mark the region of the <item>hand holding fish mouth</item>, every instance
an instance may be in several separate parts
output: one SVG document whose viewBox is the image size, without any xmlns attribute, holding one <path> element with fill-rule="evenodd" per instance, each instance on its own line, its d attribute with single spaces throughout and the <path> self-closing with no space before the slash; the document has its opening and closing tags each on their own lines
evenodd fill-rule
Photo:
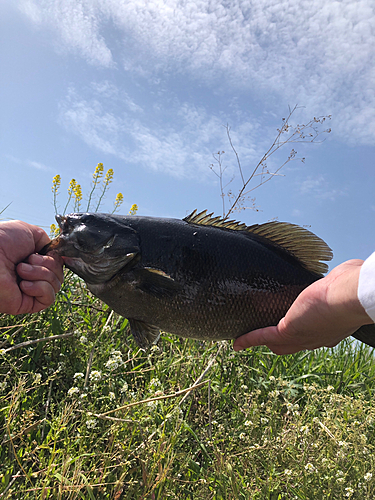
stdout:
<svg viewBox="0 0 375 500">
<path fill-rule="evenodd" d="M 35 253 L 41 250 L 50 240 L 47 234 L 39 227 L 19 221 L 0 222 L 0 312 L 14 315 L 38 312 L 50 306 L 55 301 L 55 295 L 59 290 L 63 281 L 62 258 L 56 255 L 50 256 L 39 255 Z"/>
<path fill-rule="evenodd" d="M 349 260 L 333 269 L 325 278 L 318 280 L 301 292 L 283 318 L 279 321 L 278 325 L 259 329 L 248 333 L 236 339 L 233 345 L 234 350 L 238 351 L 253 346 L 265 345 L 278 355 L 291 354 L 304 350 L 313 350 L 320 347 L 334 347 L 342 340 L 355 332 L 363 325 L 372 324 L 372 320 L 367 314 L 359 301 L 357 292 L 359 276 L 363 260 Z"/>
</svg>

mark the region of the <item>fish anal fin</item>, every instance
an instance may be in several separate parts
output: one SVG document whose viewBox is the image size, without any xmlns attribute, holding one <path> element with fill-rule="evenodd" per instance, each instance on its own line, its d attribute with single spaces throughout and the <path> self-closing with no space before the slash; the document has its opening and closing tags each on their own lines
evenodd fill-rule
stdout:
<svg viewBox="0 0 375 500">
<path fill-rule="evenodd" d="M 207 210 L 199 213 L 195 209 L 191 214 L 183 219 L 186 223 L 199 225 L 216 227 L 221 229 L 246 232 L 255 235 L 260 239 L 290 254 L 298 260 L 304 268 L 316 274 L 322 275 L 328 271 L 328 266 L 323 261 L 327 261 L 331 260 L 333 256 L 332 251 L 324 241 L 313 233 L 306 229 L 297 225 L 285 222 L 273 221 L 262 224 L 256 224 L 249 226 L 239 222 L 225 218 L 212 217 L 213 214 L 207 214 Z"/>
<path fill-rule="evenodd" d="M 157 327 L 141 321 L 133 319 L 128 319 L 129 323 L 131 332 L 137 344 L 141 349 L 146 350 L 153 344 L 155 344 L 159 340 L 160 336 L 160 331 Z"/>
</svg>

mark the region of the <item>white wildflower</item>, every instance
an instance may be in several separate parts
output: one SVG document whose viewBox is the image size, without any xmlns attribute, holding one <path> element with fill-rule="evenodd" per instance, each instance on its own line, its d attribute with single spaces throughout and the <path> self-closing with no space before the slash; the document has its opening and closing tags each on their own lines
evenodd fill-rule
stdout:
<svg viewBox="0 0 375 500">
<path fill-rule="evenodd" d="M 80 392 L 78 387 L 71 387 L 68 391 L 68 396 L 73 396 L 74 394 L 78 394 Z"/>
<path fill-rule="evenodd" d="M 120 390 L 121 393 L 124 393 L 128 391 L 128 384 L 125 382 Z"/>
<path fill-rule="evenodd" d="M 109 370 L 117 370 L 115 369 L 119 367 L 119 365 L 116 358 L 108 358 L 110 359 L 106 362 L 105 367 Z"/>
<path fill-rule="evenodd" d="M 90 380 L 94 382 L 101 380 L 101 372 L 97 370 L 93 370 L 90 374 Z"/>
<path fill-rule="evenodd" d="M 112 371 L 118 368 L 122 363 L 122 359 L 119 360 L 118 358 L 112 357 L 106 362 L 105 367 L 108 369 Z"/>
<path fill-rule="evenodd" d="M 307 435 L 309 434 L 309 429 L 308 425 L 305 425 L 301 427 L 300 430 L 301 433 Z"/>
<path fill-rule="evenodd" d="M 328 392 L 335 390 L 333 389 L 335 388 L 331 385 L 328 385 L 326 389 Z"/>
<path fill-rule="evenodd" d="M 5 381 L 3 382 L 1 382 L 0 385 L 0 389 L 1 391 L 5 390 L 6 386 L 7 386 L 7 382 Z"/>
<path fill-rule="evenodd" d="M 34 376 L 34 381 L 33 383 L 37 385 L 41 382 L 42 376 L 40 373 L 35 373 Z"/>
<path fill-rule="evenodd" d="M 150 382 L 150 386 L 155 389 L 155 388 L 160 387 L 161 387 L 161 383 L 159 379 L 156 378 L 152 378 Z"/>
<path fill-rule="evenodd" d="M 88 429 L 92 429 L 96 427 L 97 423 L 97 420 L 93 419 L 90 419 L 86 421 L 86 426 Z"/>
<path fill-rule="evenodd" d="M 372 478 L 372 473 L 368 472 L 369 473 L 366 473 L 364 477 L 365 481 L 370 481 Z"/>
<path fill-rule="evenodd" d="M 273 382 L 274 381 L 277 379 L 275 377 L 271 375 L 269 378 L 269 380 Z"/>
<path fill-rule="evenodd" d="M 116 397 L 114 392 L 110 392 L 109 394 L 109 398 L 111 401 L 115 399 Z"/>
<path fill-rule="evenodd" d="M 346 487 L 348 488 L 345 488 L 346 493 L 345 494 L 346 497 L 351 497 L 349 496 L 353 495 L 354 491 L 354 489 L 350 487 Z"/>
<path fill-rule="evenodd" d="M 80 372 L 76 372 L 78 373 L 75 373 L 73 377 L 75 381 L 78 380 L 82 379 L 84 378 L 84 374 Z"/>
<path fill-rule="evenodd" d="M 242 432 L 241 434 L 240 432 L 239 439 L 244 440 L 246 438 L 246 434 Z"/>
<path fill-rule="evenodd" d="M 316 468 L 312 465 L 314 464 L 308 463 L 307 463 L 305 467 L 305 469 L 308 473 L 312 473 L 316 471 Z"/>
<path fill-rule="evenodd" d="M 254 423 L 250 420 L 246 420 L 244 423 L 245 426 L 252 426 L 253 424 Z"/>
<path fill-rule="evenodd" d="M 268 420 L 270 419 L 263 417 L 260 419 L 262 424 L 264 425 L 268 423 L 270 421 Z"/>
<path fill-rule="evenodd" d="M 87 337 L 85 336 L 81 336 L 79 340 L 82 344 L 86 344 L 88 341 Z"/>
<path fill-rule="evenodd" d="M 284 474 L 288 476 L 292 475 L 293 471 L 292 473 L 292 470 L 289 469 L 285 469 L 284 472 Z"/>
</svg>

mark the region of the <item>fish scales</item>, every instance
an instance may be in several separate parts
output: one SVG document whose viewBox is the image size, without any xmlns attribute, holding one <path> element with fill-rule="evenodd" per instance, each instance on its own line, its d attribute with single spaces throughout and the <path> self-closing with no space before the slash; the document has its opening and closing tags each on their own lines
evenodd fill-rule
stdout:
<svg viewBox="0 0 375 500">
<path fill-rule="evenodd" d="M 184 285 L 170 296 L 161 290 L 148 290 L 138 273 L 138 267 L 131 271 L 119 272 L 111 284 L 88 285 L 90 290 L 121 315 L 158 326 L 162 330 L 184 337 L 215 340 L 235 338 L 253 329 L 273 324 L 281 318 L 299 293 L 309 284 L 318 279 L 295 262 L 290 262 L 246 234 L 229 230 L 225 231 L 212 227 L 190 225 L 182 221 L 155 220 L 150 218 L 135 218 L 127 223 L 139 233 L 142 257 L 137 266 L 160 269 L 177 283 Z"/>
<path fill-rule="evenodd" d="M 67 266 L 85 280 L 90 291 L 115 311 L 129 320 L 131 330 L 139 346 L 145 348 L 157 339 L 161 330 L 181 337 L 208 340 L 234 339 L 254 329 L 277 324 L 303 289 L 321 277 L 326 267 L 321 261 L 331 259 L 332 253 L 324 242 L 307 230 L 291 224 L 274 222 L 249 227 L 201 213 L 194 212 L 183 220 L 148 217 L 101 214 L 72 214 L 56 217 L 62 232 L 42 252 L 54 251 L 62 255 Z"/>
</svg>

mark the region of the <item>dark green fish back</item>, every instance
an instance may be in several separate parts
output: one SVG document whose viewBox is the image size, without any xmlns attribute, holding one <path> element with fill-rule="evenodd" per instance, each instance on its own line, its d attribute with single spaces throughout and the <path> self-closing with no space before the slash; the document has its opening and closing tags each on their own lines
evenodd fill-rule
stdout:
<svg viewBox="0 0 375 500">
<path fill-rule="evenodd" d="M 328 265 L 321 261 L 330 261 L 333 256 L 332 251 L 324 241 L 308 230 L 297 225 L 283 222 L 273 221 L 259 225 L 257 224 L 249 226 L 226 218 L 212 217 L 213 213 L 207 214 L 206 210 L 198 214 L 196 210 L 183 219 L 188 223 L 215 227 L 223 229 L 246 231 L 259 237 L 259 240 L 265 244 L 272 245 L 293 256 L 308 270 L 314 273 L 324 275 L 328 270 Z"/>
</svg>

